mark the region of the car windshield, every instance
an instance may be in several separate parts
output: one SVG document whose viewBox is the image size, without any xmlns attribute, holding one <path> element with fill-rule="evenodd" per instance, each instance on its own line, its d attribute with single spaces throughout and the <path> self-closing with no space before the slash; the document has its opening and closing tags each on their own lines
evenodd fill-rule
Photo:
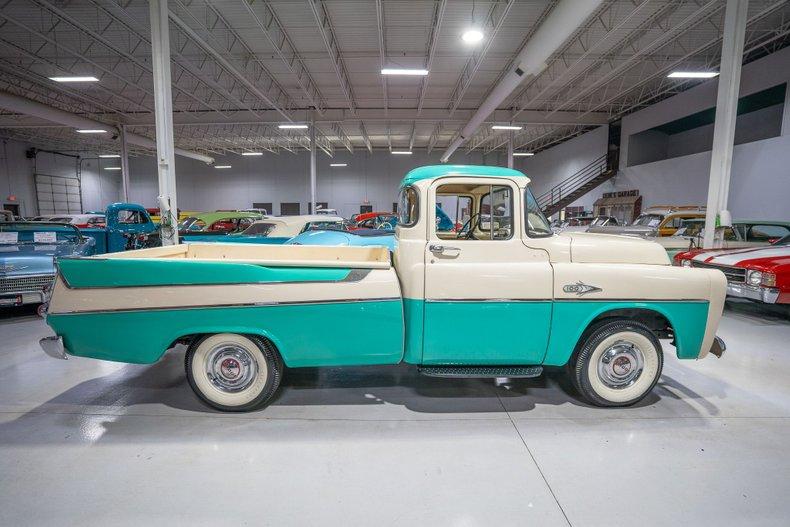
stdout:
<svg viewBox="0 0 790 527">
<path fill-rule="evenodd" d="M 534 196 L 528 187 L 525 191 L 525 221 L 527 229 L 527 234 L 532 237 L 540 237 L 551 236 L 553 232 L 549 223 L 539 206 Z"/>
<path fill-rule="evenodd" d="M 663 216 L 654 214 L 642 214 L 635 220 L 632 225 L 639 226 L 658 227 L 658 226 L 663 218 Z"/>
<path fill-rule="evenodd" d="M 0 247 L 4 246 L 22 244 L 44 244 L 48 245 L 64 243 L 74 243 L 80 241 L 82 237 L 78 229 L 68 224 L 35 222 L 35 224 L 31 223 L 20 223 L 13 222 L 0 224 Z"/>
<path fill-rule="evenodd" d="M 773 245 L 778 246 L 790 246 L 790 234 L 789 234 L 780 239 L 773 244 Z"/>
<path fill-rule="evenodd" d="M 276 224 L 274 223 L 254 223 L 245 230 L 240 234 L 249 235 L 266 236 L 275 228 Z"/>
<path fill-rule="evenodd" d="M 306 226 L 305 230 L 345 230 L 344 223 L 341 221 L 313 221 Z"/>
</svg>

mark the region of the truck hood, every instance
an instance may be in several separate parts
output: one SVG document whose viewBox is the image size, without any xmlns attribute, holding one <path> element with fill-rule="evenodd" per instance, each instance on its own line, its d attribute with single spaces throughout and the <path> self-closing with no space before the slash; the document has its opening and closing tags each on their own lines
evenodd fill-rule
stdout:
<svg viewBox="0 0 790 527">
<path fill-rule="evenodd" d="M 593 233 L 610 234 L 616 235 L 621 234 L 633 236 L 651 236 L 656 230 L 656 228 L 647 226 L 637 225 L 627 225 L 625 226 L 590 226 L 587 232 Z"/>
<path fill-rule="evenodd" d="M 560 238 L 569 238 L 570 254 L 570 261 L 576 263 L 625 263 L 663 265 L 670 265 L 670 261 L 665 249 L 657 243 L 639 238 L 626 236 L 592 233 L 569 232 L 560 234 Z"/>
</svg>

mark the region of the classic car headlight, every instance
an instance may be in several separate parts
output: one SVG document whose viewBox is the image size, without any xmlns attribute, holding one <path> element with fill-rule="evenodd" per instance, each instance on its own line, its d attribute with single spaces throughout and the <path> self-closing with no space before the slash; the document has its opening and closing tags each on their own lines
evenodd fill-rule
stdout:
<svg viewBox="0 0 790 527">
<path fill-rule="evenodd" d="M 681 262 L 681 266 L 686 267 L 691 267 L 692 263 L 691 260 L 687 259 L 682 259 Z"/>
<path fill-rule="evenodd" d="M 748 271 L 747 276 L 747 283 L 750 285 L 756 286 L 760 285 L 764 274 L 760 271 L 752 270 L 753 271 Z"/>
<path fill-rule="evenodd" d="M 762 280 L 761 282 L 763 286 L 772 287 L 776 287 L 776 276 L 774 273 L 770 273 L 764 272 L 766 273 L 762 273 Z"/>
</svg>

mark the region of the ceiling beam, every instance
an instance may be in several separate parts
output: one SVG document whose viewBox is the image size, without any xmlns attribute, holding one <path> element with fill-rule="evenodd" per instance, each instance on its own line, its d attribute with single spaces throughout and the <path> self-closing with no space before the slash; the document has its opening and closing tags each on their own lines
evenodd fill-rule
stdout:
<svg viewBox="0 0 790 527">
<path fill-rule="evenodd" d="M 333 67 L 335 71 L 341 88 L 347 101 L 349 109 L 353 112 L 357 109 L 348 75 L 339 50 L 333 27 L 324 2 L 320 0 L 307 0 L 314 15 L 319 31 L 330 58 Z"/>
</svg>

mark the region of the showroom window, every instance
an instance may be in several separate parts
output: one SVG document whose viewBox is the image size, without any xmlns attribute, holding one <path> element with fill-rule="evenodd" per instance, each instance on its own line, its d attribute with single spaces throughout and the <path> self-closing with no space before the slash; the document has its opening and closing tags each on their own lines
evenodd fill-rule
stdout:
<svg viewBox="0 0 790 527">
<path fill-rule="evenodd" d="M 410 186 L 401 189 L 399 197 L 398 216 L 398 222 L 400 226 L 409 227 L 415 225 L 418 220 L 418 212 L 419 196 L 417 190 Z"/>
</svg>

